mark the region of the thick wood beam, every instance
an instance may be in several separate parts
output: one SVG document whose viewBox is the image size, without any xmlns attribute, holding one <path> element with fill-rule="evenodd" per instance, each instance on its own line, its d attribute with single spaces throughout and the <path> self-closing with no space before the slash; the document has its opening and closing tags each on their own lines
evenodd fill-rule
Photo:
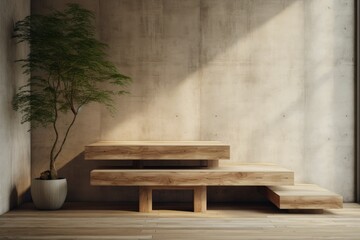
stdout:
<svg viewBox="0 0 360 240">
<path fill-rule="evenodd" d="M 230 159 L 230 146 L 221 142 L 213 141 L 102 141 L 85 146 L 85 160 L 207 160 Z"/>
<path fill-rule="evenodd" d="M 342 208 L 343 200 L 341 196 L 318 186 L 313 184 L 299 184 L 292 186 L 278 186 L 268 187 L 265 189 L 265 193 L 268 199 L 273 203 L 280 209 L 331 209 Z"/>
<path fill-rule="evenodd" d="M 99 169 L 91 171 L 91 184 L 101 186 L 267 186 L 290 185 L 294 185 L 294 173 L 287 169 L 275 165 L 247 164 L 242 165 L 215 168 L 201 169 Z"/>
</svg>

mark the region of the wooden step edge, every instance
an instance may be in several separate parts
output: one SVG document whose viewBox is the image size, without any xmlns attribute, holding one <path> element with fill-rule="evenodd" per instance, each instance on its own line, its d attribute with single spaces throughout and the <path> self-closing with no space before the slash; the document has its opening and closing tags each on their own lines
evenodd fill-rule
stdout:
<svg viewBox="0 0 360 240">
<path fill-rule="evenodd" d="M 176 170 L 172 169 L 164 169 L 160 170 L 154 169 L 97 169 L 90 171 L 90 184 L 100 186 L 267 186 L 290 185 L 294 184 L 294 176 L 293 172 L 287 171 L 279 171 L 272 169 L 268 172 L 264 171 L 241 171 L 229 169 L 225 170 L 221 168 L 217 169 L 210 168 L 212 169 L 180 169 Z"/>
<path fill-rule="evenodd" d="M 280 209 L 338 209 L 343 207 L 343 197 L 326 189 L 320 187 L 314 184 L 296 184 L 293 186 L 277 186 L 265 187 L 264 190 L 266 197 L 275 205 Z"/>
<path fill-rule="evenodd" d="M 230 159 L 230 145 L 222 143 L 201 141 L 197 142 L 146 142 L 123 142 L 103 142 L 90 144 L 85 146 L 85 160 L 209 160 Z"/>
<path fill-rule="evenodd" d="M 225 142 L 219 141 L 212 141 L 196 140 L 190 141 L 178 140 L 174 140 L 164 141 L 166 140 L 158 141 L 137 141 L 113 140 L 103 140 L 89 144 L 85 145 L 88 146 L 181 146 L 229 146 L 229 144 Z"/>
</svg>

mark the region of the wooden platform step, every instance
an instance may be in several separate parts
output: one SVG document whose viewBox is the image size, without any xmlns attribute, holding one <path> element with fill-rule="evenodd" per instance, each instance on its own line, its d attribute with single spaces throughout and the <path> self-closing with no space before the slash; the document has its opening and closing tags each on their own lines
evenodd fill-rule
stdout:
<svg viewBox="0 0 360 240">
<path fill-rule="evenodd" d="M 216 141 L 102 141 L 85 146 L 85 160 L 209 160 L 230 159 L 230 145 Z"/>
<path fill-rule="evenodd" d="M 242 164 L 242 165 L 222 167 L 209 169 L 97 169 L 91 171 L 91 185 L 106 186 L 267 186 L 290 185 L 294 184 L 294 173 L 287 169 L 276 165 L 268 164 Z"/>
<path fill-rule="evenodd" d="M 275 204 L 278 208 L 283 209 L 331 209 L 342 208 L 343 202 L 343 198 L 339 195 L 318 186 L 313 184 L 298 184 L 290 186 L 278 186 L 266 187 L 265 191 L 268 198 L 271 202 Z"/>
</svg>

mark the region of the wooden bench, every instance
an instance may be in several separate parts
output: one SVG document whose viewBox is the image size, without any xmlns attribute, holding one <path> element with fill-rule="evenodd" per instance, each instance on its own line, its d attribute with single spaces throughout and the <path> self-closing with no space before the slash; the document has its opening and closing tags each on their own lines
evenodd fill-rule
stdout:
<svg viewBox="0 0 360 240">
<path fill-rule="evenodd" d="M 269 200 L 273 203 L 280 209 L 333 209 L 342 208 L 343 204 L 343 198 L 339 195 L 313 184 L 297 184 L 292 186 L 274 186 L 266 188 L 266 195 Z"/>
<path fill-rule="evenodd" d="M 95 169 L 91 171 L 90 176 L 91 185 L 98 186 L 139 186 L 139 212 L 148 212 L 152 211 L 152 193 L 154 189 L 189 189 L 194 191 L 194 212 L 206 212 L 207 192 L 207 186 L 264 186 L 266 197 L 281 209 L 302 209 L 337 208 L 342 206 L 342 197 L 315 186 L 294 185 L 294 174 L 291 170 L 272 164 L 241 164 L 234 166 L 219 166 L 219 160 L 226 160 L 230 158 L 230 146 L 220 142 L 208 141 L 135 141 L 104 141 L 85 146 L 85 160 L 112 160 L 116 161 L 133 160 L 135 165 L 141 169 Z M 150 160 L 204 160 L 208 162 L 208 168 L 174 169 L 145 169 L 137 162 Z"/>
</svg>

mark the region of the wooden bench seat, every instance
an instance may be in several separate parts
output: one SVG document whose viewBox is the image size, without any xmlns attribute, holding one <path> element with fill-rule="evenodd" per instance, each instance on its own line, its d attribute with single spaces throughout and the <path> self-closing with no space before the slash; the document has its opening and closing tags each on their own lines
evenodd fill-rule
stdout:
<svg viewBox="0 0 360 240">
<path fill-rule="evenodd" d="M 207 161 L 207 167 L 219 167 L 219 160 L 228 160 L 230 157 L 230 145 L 217 141 L 100 141 L 95 143 L 85 146 L 85 160 L 116 160 L 114 161 L 130 160 L 134 160 L 134 166 L 138 168 L 143 165 L 137 161 L 160 160 L 203 160 Z"/>
<path fill-rule="evenodd" d="M 266 188 L 266 195 L 271 202 L 275 204 L 278 208 L 283 209 L 331 209 L 342 208 L 343 202 L 343 198 L 339 195 L 318 186 L 313 184 L 297 184 L 290 186 L 272 186 Z"/>
<path fill-rule="evenodd" d="M 230 158 L 230 145 L 217 141 L 101 141 L 85 146 L 85 160 L 162 160 L 217 160 L 221 159 L 225 160 Z"/>
<path fill-rule="evenodd" d="M 208 169 L 96 169 L 91 171 L 91 185 L 104 186 L 265 186 L 288 185 L 292 185 L 294 182 L 294 173 L 287 169 L 275 165 L 259 164 L 241 164 L 243 165 L 223 167 Z"/>
</svg>

